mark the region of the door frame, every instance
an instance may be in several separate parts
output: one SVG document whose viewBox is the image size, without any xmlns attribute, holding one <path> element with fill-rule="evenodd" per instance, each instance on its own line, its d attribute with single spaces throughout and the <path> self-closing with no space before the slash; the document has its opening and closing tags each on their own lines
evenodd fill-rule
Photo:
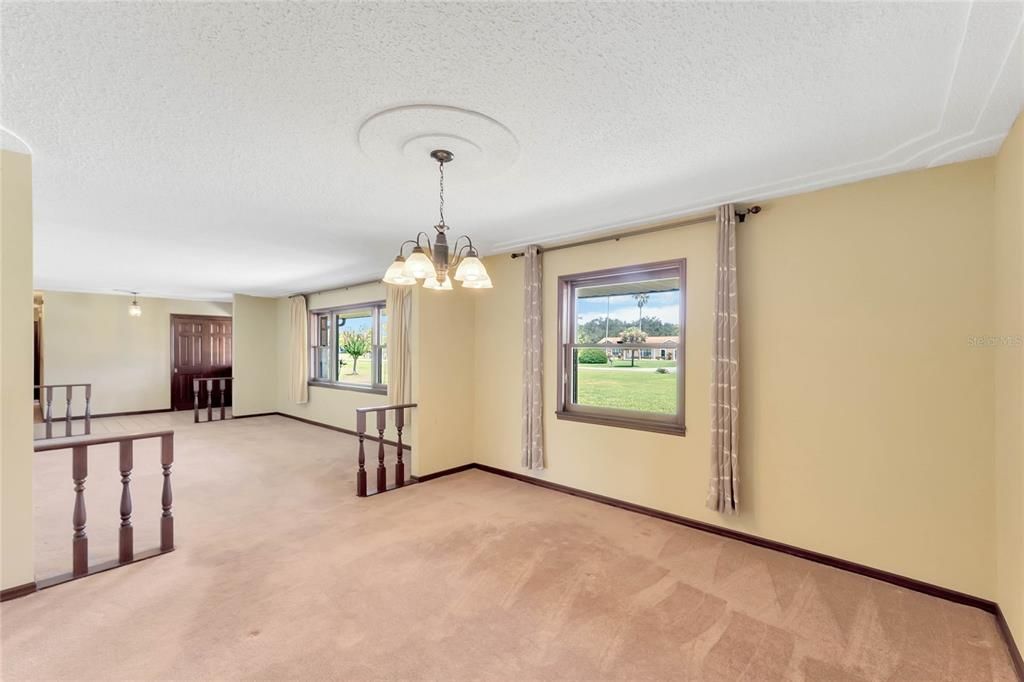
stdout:
<svg viewBox="0 0 1024 682">
<path fill-rule="evenodd" d="M 170 364 L 169 373 L 169 405 L 171 411 L 176 411 L 174 404 L 174 380 L 175 358 L 175 319 L 203 319 L 218 320 L 222 321 L 229 320 L 233 322 L 233 315 L 209 315 L 203 314 L 169 313 L 169 360 Z M 233 323 L 232 325 L 232 339 L 233 337 Z M 233 352 L 232 354 L 232 368 L 233 366 Z"/>
</svg>

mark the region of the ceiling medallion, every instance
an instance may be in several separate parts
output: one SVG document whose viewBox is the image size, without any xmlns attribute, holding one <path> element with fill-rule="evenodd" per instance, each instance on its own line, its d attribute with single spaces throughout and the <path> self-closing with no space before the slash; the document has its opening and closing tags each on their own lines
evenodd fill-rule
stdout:
<svg viewBox="0 0 1024 682">
<path fill-rule="evenodd" d="M 439 206 L 440 222 L 433 227 L 437 232 L 432 243 L 427 232 L 419 232 L 414 240 L 408 240 L 402 243 L 398 256 L 386 271 L 383 281 L 388 284 L 403 286 L 415 285 L 418 280 L 423 280 L 423 287 L 439 291 L 453 290 L 452 280 L 459 281 L 464 288 L 479 289 L 493 288 L 490 278 L 470 238 L 464 234 L 455 240 L 450 253 L 446 233 L 449 229 L 444 219 L 444 165 L 453 161 L 454 156 L 449 150 L 435 149 L 429 155 L 438 162 L 440 178 Z M 406 244 L 414 246 L 408 258 L 403 255 Z"/>
</svg>

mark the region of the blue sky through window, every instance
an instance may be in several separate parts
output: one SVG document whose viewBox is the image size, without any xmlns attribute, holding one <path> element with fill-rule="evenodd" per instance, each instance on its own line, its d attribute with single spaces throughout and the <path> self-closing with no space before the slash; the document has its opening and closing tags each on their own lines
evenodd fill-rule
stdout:
<svg viewBox="0 0 1024 682">
<path fill-rule="evenodd" d="M 360 332 L 364 333 L 372 330 L 372 316 L 367 314 L 366 316 L 346 318 L 346 319 L 339 315 L 338 320 L 339 328 L 339 332 Z"/>
<path fill-rule="evenodd" d="M 578 299 L 576 303 L 576 312 L 583 324 L 595 319 L 604 319 L 607 314 L 611 318 L 626 321 L 638 321 L 639 313 L 634 297 L 628 294 L 606 297 Z M 679 324 L 680 291 L 674 291 L 651 293 L 643 311 L 643 316 L 657 318 L 666 323 Z"/>
</svg>

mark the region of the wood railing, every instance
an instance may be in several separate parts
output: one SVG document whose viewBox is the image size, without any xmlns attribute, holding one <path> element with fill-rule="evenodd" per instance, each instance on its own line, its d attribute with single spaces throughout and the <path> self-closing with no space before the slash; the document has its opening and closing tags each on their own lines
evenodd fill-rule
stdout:
<svg viewBox="0 0 1024 682">
<path fill-rule="evenodd" d="M 226 390 L 233 381 L 233 377 L 212 377 L 208 378 L 193 378 L 194 404 L 194 423 L 200 423 L 200 406 L 201 382 L 205 382 L 206 390 L 206 421 L 213 421 L 213 409 L 214 405 L 213 394 L 214 382 L 218 382 L 219 392 L 219 420 L 225 420 Z"/>
<path fill-rule="evenodd" d="M 84 435 L 91 435 L 91 397 L 92 391 L 91 382 L 82 384 L 67 384 L 35 385 L 33 389 L 40 389 L 40 399 L 45 406 L 44 411 L 45 439 L 53 438 L 53 412 L 52 408 L 54 389 L 64 388 L 66 408 L 65 413 L 65 436 L 72 436 L 72 401 L 75 387 L 83 387 L 85 396 L 84 419 Z"/>
<path fill-rule="evenodd" d="M 172 509 L 173 498 L 170 478 L 174 455 L 174 431 L 167 430 L 149 433 L 118 435 L 66 442 L 37 444 L 34 449 L 36 453 L 67 449 L 72 449 L 72 476 L 75 494 L 72 518 L 72 572 L 39 582 L 39 587 L 45 587 L 99 572 L 168 552 L 174 550 L 174 521 Z M 114 562 L 90 566 L 88 556 L 88 537 L 86 531 L 85 483 L 88 475 L 88 447 L 111 443 L 119 443 L 119 469 L 122 488 L 120 500 L 120 522 L 118 542 L 118 559 Z M 135 440 L 160 438 L 160 459 L 163 478 L 161 499 L 160 548 L 149 550 L 139 554 L 135 554 L 132 520 L 133 505 L 130 488 Z"/>
<path fill-rule="evenodd" d="M 378 441 L 378 465 L 376 471 L 376 490 L 368 495 L 373 495 L 404 486 L 407 482 L 405 474 L 404 449 L 402 438 L 402 432 L 405 424 L 406 410 L 417 407 L 415 403 L 362 408 L 356 409 L 356 430 L 359 441 L 357 479 L 357 497 L 368 497 L 365 461 L 364 440 L 366 436 L 367 414 L 376 413 L 376 429 L 379 436 L 370 438 Z M 387 482 L 387 470 L 384 463 L 386 441 L 384 435 L 387 428 L 387 412 L 395 412 L 394 423 L 397 434 L 397 459 L 395 464 L 394 483 L 390 489 Z"/>
</svg>

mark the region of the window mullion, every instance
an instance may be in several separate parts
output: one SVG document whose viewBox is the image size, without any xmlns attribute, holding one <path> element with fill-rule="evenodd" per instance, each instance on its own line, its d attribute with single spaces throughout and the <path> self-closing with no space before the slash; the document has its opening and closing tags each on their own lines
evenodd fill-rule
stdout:
<svg viewBox="0 0 1024 682">
<path fill-rule="evenodd" d="M 331 350 L 330 353 L 331 360 L 329 374 L 331 381 L 337 383 L 341 381 L 337 374 L 338 370 L 340 353 L 338 344 L 337 331 L 338 322 L 337 314 L 334 310 L 329 313 L 330 324 L 329 322 L 329 341 Z"/>
</svg>

